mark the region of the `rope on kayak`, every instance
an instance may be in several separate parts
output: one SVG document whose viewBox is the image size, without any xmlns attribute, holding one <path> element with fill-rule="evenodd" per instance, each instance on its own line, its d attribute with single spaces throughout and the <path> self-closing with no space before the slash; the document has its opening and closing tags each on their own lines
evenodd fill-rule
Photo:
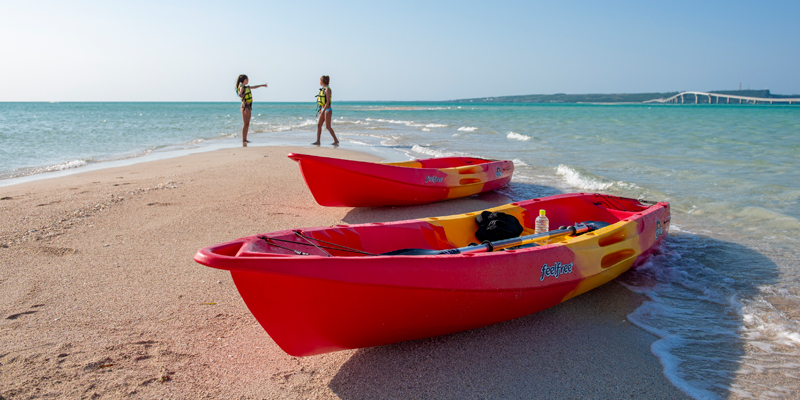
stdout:
<svg viewBox="0 0 800 400">
<path fill-rule="evenodd" d="M 265 240 L 269 245 L 288 250 L 294 252 L 298 255 L 309 255 L 311 254 L 300 251 L 279 245 L 273 242 L 279 242 L 290 243 L 295 245 L 312 246 L 318 249 L 324 253 L 329 257 L 334 257 L 323 249 L 351 252 L 363 254 L 365 255 L 376 256 L 376 254 L 325 241 L 304 235 L 298 231 L 294 231 L 297 236 L 309 242 L 310 243 L 305 243 L 289 240 L 276 238 L 272 238 L 264 236 L 259 236 L 259 238 Z M 334 247 L 323 246 L 315 244 L 311 240 L 327 244 Z"/>
<path fill-rule="evenodd" d="M 611 196 L 598 193 L 594 195 L 602 200 L 595 202 L 591 204 L 598 205 L 605 205 L 606 207 L 628 212 L 637 210 L 633 209 L 628 209 L 624 204 L 619 201 L 619 199 Z M 650 207 L 659 203 L 656 201 L 652 201 L 641 199 L 629 199 L 632 200 L 636 200 L 641 204 Z"/>
<path fill-rule="evenodd" d="M 328 255 L 328 257 L 332 257 L 332 255 L 323 248 L 313 242 L 303 235 L 298 231 L 294 231 L 295 235 L 305 240 L 319 250 L 324 253 Z"/>
<path fill-rule="evenodd" d="M 307 253 L 294 249 L 293 249 L 279 245 L 275 243 L 270 243 L 271 239 L 272 241 L 277 240 L 273 238 L 269 238 L 264 236 L 259 236 L 260 239 L 262 239 L 270 245 L 276 247 L 290 251 L 291 251 L 298 255 L 309 255 L 311 254 Z"/>
<path fill-rule="evenodd" d="M 603 199 L 593 204 L 598 205 L 604 204 L 606 207 L 615 209 L 621 211 L 629 211 L 619 202 L 613 198 L 607 195 L 597 193 L 594 196 Z"/>
<path fill-rule="evenodd" d="M 334 250 L 338 250 L 342 251 L 353 252 L 366 255 L 374 256 L 378 255 L 376 254 L 360 250 L 345 246 L 315 238 L 307 236 L 303 234 L 298 230 L 293 232 L 298 236 L 308 241 L 313 244 L 310 240 L 312 240 L 332 246 L 336 246 L 333 248 L 321 246 L 323 248 Z"/>
</svg>

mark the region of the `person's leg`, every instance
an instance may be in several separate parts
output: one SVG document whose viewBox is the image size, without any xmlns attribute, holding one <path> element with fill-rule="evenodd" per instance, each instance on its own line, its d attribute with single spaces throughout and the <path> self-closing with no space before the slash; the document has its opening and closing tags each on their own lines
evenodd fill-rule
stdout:
<svg viewBox="0 0 800 400">
<path fill-rule="evenodd" d="M 332 111 L 328 110 L 325 114 L 326 127 L 329 132 L 332 136 L 334 140 L 333 144 L 338 144 L 339 142 L 331 126 L 332 115 Z M 318 140 L 319 142 L 319 137 Z"/>
<path fill-rule="evenodd" d="M 318 116 L 319 117 L 318 122 L 317 133 L 317 137 L 316 142 L 312 143 L 314 145 L 318 145 L 320 144 L 321 136 L 321 131 L 325 121 L 325 114 L 324 112 L 320 112 Z"/>
<path fill-rule="evenodd" d="M 247 137 L 248 133 L 252 110 L 246 107 L 243 107 L 242 110 L 243 123 L 242 134 L 242 139 L 243 143 L 248 143 Z"/>
</svg>

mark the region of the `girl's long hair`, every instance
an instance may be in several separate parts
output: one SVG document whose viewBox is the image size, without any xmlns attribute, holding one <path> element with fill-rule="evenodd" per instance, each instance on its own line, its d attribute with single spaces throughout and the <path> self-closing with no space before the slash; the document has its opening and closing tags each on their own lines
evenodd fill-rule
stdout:
<svg viewBox="0 0 800 400">
<path fill-rule="evenodd" d="M 239 87 L 243 82 L 246 79 L 248 79 L 247 75 L 243 74 L 242 74 L 238 76 L 236 84 L 236 88 L 237 94 L 239 91 Z"/>
</svg>

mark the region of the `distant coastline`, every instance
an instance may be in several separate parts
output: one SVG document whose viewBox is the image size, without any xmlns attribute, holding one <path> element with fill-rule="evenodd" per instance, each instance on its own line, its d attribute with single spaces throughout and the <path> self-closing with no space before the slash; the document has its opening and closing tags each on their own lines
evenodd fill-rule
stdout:
<svg viewBox="0 0 800 400">
<path fill-rule="evenodd" d="M 446 102 L 463 103 L 641 103 L 653 100 L 670 98 L 682 92 L 676 92 L 650 93 L 592 94 L 539 94 L 508 96 L 487 97 L 464 99 L 450 100 Z M 771 93 L 769 89 L 762 90 L 720 90 L 710 91 L 711 93 L 769 99 L 800 98 L 800 95 L 781 95 Z M 696 104 L 709 103 L 709 98 L 700 95 Z M 693 97 L 691 103 L 695 103 Z"/>
</svg>

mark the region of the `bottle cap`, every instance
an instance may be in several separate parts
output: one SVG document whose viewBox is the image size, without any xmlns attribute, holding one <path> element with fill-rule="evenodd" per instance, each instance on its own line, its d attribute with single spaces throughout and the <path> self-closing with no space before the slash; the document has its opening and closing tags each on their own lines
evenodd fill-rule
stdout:
<svg viewBox="0 0 800 400">
<path fill-rule="evenodd" d="M 544 209 L 540 209 L 539 214 L 541 216 L 545 216 L 545 211 Z"/>
</svg>

